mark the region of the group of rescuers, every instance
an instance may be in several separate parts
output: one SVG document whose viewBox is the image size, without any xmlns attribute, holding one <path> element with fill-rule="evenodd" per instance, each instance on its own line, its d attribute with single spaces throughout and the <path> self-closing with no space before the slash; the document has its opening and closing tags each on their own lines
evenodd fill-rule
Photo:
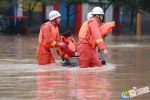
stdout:
<svg viewBox="0 0 150 100">
<path fill-rule="evenodd" d="M 43 65 L 55 63 L 55 60 L 52 54 L 51 49 L 51 48 L 55 48 L 58 55 L 60 55 L 63 61 L 62 62 L 69 58 L 74 57 L 78 57 L 78 64 L 80 68 L 97 67 L 102 67 L 103 65 L 96 54 L 96 47 L 98 47 L 98 49 L 105 57 L 109 55 L 108 51 L 104 42 L 104 38 L 111 32 L 113 27 L 114 27 L 114 21 L 105 23 L 102 23 L 103 18 L 104 16 L 104 12 L 102 8 L 100 7 L 94 7 L 92 11 L 87 14 L 87 21 L 84 22 L 81 27 L 78 36 L 78 40 L 77 49 L 76 47 L 76 43 L 73 37 L 73 35 L 71 31 L 69 30 L 61 35 L 61 38 L 59 35 L 59 31 L 58 26 L 61 20 L 60 16 L 62 15 L 58 12 L 59 11 L 53 10 L 49 13 L 49 21 L 45 23 L 42 24 L 40 30 L 38 41 L 38 46 L 36 52 L 37 57 L 37 61 L 39 65 Z"/>
</svg>

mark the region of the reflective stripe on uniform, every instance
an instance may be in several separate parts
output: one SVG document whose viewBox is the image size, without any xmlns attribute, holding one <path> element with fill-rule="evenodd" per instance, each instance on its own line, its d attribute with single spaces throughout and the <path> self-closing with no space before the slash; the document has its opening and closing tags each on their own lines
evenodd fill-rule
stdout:
<svg viewBox="0 0 150 100">
<path fill-rule="evenodd" d="M 98 40 L 97 38 L 96 43 L 102 42 L 104 40 L 101 38 L 99 39 Z"/>
<path fill-rule="evenodd" d="M 59 48 L 55 48 L 55 50 L 59 50 Z"/>
<path fill-rule="evenodd" d="M 53 46 L 56 44 L 56 41 L 55 41 L 50 45 Z"/>
</svg>

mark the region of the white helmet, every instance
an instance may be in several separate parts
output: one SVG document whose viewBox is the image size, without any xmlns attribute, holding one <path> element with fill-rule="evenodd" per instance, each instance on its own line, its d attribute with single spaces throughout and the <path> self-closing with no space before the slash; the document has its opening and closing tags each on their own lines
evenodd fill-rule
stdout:
<svg viewBox="0 0 150 100">
<path fill-rule="evenodd" d="M 56 18 L 61 16 L 61 15 L 58 11 L 54 10 L 50 12 L 49 15 L 49 20 L 52 20 Z"/>
<path fill-rule="evenodd" d="M 92 15 L 99 14 L 105 15 L 104 14 L 104 12 L 102 8 L 100 7 L 94 7 L 92 11 Z"/>
<path fill-rule="evenodd" d="M 88 20 L 93 17 L 92 12 L 89 12 L 87 15 L 87 20 Z"/>
</svg>

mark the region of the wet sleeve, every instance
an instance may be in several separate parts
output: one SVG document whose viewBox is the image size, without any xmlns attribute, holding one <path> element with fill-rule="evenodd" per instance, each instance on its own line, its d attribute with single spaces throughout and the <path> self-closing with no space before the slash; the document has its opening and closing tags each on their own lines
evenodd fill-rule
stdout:
<svg viewBox="0 0 150 100">
<path fill-rule="evenodd" d="M 89 23 L 89 26 L 91 30 L 92 35 L 95 40 L 95 41 L 101 51 L 102 50 L 106 48 L 106 47 L 100 32 L 99 25 L 97 22 L 98 21 L 93 21 Z"/>
<path fill-rule="evenodd" d="M 60 39 L 59 31 L 56 38 L 56 42 L 58 42 L 56 43 L 61 42 L 61 37 Z"/>
<path fill-rule="evenodd" d="M 115 26 L 115 22 L 113 21 L 111 22 L 103 23 L 101 27 L 100 26 L 100 31 L 102 35 L 103 38 L 110 33 Z"/>
</svg>

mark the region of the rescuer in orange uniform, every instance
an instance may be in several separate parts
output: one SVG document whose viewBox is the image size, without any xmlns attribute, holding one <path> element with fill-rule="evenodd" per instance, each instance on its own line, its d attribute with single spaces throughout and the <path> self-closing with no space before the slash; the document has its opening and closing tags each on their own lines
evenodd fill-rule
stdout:
<svg viewBox="0 0 150 100">
<path fill-rule="evenodd" d="M 107 22 L 103 23 L 105 22 L 101 23 L 101 26 L 99 27 L 101 35 L 101 36 L 103 39 L 104 41 L 105 39 L 105 38 L 112 30 L 113 27 L 114 29 L 115 23 L 114 21 L 110 22 Z M 87 20 L 91 19 L 93 17 L 92 12 L 89 12 L 87 15 Z M 102 58 L 104 57 L 100 58 L 99 59 L 104 66 L 106 63 L 106 61 Z M 101 54 L 101 52 L 98 48 L 98 52 L 100 52 Z M 95 48 L 95 53 L 96 51 L 96 46 Z"/>
<path fill-rule="evenodd" d="M 99 48 L 99 49 L 103 51 L 104 56 L 108 56 L 108 52 L 106 48 L 105 44 L 99 30 L 99 22 L 101 22 L 103 18 L 104 14 L 103 9 L 100 7 L 95 7 L 94 9 L 93 7 L 92 13 L 93 17 L 89 20 L 88 20 L 85 22 L 83 24 L 80 29 L 79 34 L 79 41 L 77 50 L 78 52 L 79 57 L 78 61 L 80 68 L 86 68 L 90 66 L 91 67 L 101 67 L 102 65 L 102 64 L 99 60 L 99 59 L 96 54 L 94 50 L 93 50 L 95 47 L 95 42 Z"/>
<path fill-rule="evenodd" d="M 49 15 L 49 20 L 51 20 L 41 25 L 38 41 L 39 42 L 36 53 L 37 57 L 37 61 L 39 65 L 43 65 L 48 64 L 55 63 L 54 57 L 53 57 L 51 52 L 50 49 L 51 48 L 56 47 L 60 47 L 65 46 L 65 43 L 61 42 L 60 41 L 58 26 L 61 20 L 60 18 L 61 14 L 58 11 L 54 10 L 50 12 Z"/>
</svg>

